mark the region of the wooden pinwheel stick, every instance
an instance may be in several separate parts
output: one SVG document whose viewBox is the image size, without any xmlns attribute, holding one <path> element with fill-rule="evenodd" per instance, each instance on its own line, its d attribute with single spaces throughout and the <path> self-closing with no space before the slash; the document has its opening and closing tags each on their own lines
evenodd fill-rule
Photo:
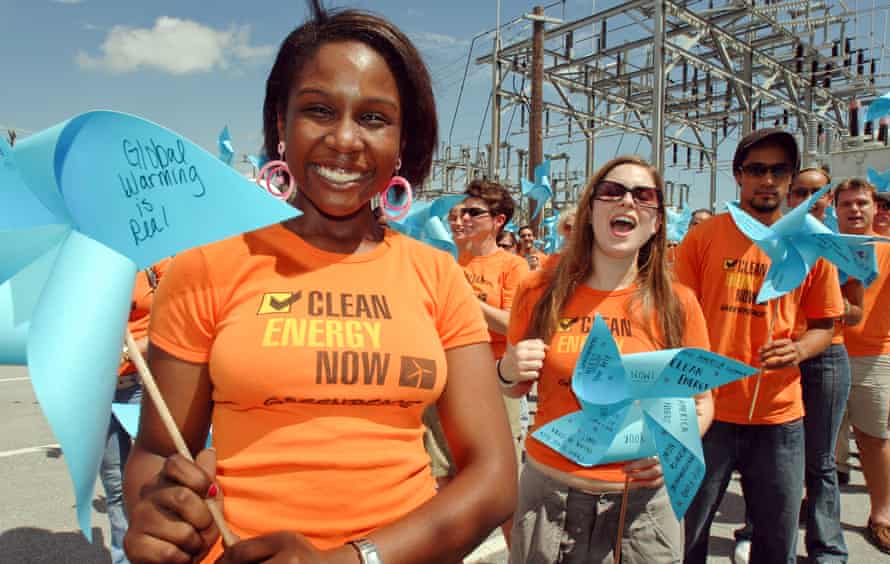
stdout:
<svg viewBox="0 0 890 564">
<path fill-rule="evenodd" d="M 621 551 L 623 536 L 623 532 L 625 524 L 627 508 L 629 489 L 630 477 L 626 476 L 620 509 L 617 535 L 614 552 L 613 562 L 620 563 L 621 559 Z"/>
<path fill-rule="evenodd" d="M 761 381 L 765 371 L 762 367 L 758 372 L 756 376 L 755 388 L 753 394 L 752 400 L 749 408 L 748 419 L 750 421 L 752 420 L 761 385 Z M 777 298 L 769 302 L 772 306 L 772 313 L 768 312 L 769 317 L 768 328 L 767 345 L 773 342 L 773 332 L 777 315 L 777 307 L 778 298 Z"/>
<path fill-rule="evenodd" d="M 164 400 L 132 334 L 127 330 L 125 337 L 131 360 L 139 373 L 143 384 L 179 454 L 194 463 L 193 458 Z M 228 547 L 238 542 L 238 537 L 230 530 L 225 521 L 221 508 L 218 504 L 216 499 L 208 498 L 205 501 L 215 523 L 221 534 L 224 546 Z"/>
</svg>

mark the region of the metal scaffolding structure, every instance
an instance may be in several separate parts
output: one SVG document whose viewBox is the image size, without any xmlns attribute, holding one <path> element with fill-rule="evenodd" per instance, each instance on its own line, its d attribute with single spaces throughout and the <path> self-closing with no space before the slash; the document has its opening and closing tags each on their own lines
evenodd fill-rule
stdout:
<svg viewBox="0 0 890 564">
<path fill-rule="evenodd" d="M 532 142 L 537 122 L 544 139 L 558 139 L 560 144 L 585 143 L 584 177 L 593 173 L 596 139 L 618 134 L 640 136 L 650 144 L 652 161 L 661 170 L 671 167 L 711 173 L 710 203 L 716 207 L 717 178 L 719 145 L 759 127 L 782 126 L 797 134 L 807 162 L 816 161 L 849 138 L 848 108 L 854 99 L 864 106 L 888 89 L 890 74 L 879 71 L 885 45 L 873 35 L 857 36 L 852 22 L 858 13 L 843 3 L 818 0 L 728 0 L 631 0 L 574 21 L 555 23 L 538 10 L 526 17 L 542 29 L 544 49 L 536 77 L 533 36 L 501 46 L 496 38 L 493 51 L 475 59 L 477 64 L 493 66 L 493 81 L 491 146 L 499 146 L 497 155 L 484 155 L 475 161 L 475 171 L 506 180 L 510 179 L 510 155 L 516 148 L 501 138 L 500 113 L 519 105 L 522 130 L 509 136 L 525 135 Z M 543 88 L 540 115 L 536 115 L 534 89 Z M 538 163 L 529 162 L 526 171 Z"/>
</svg>

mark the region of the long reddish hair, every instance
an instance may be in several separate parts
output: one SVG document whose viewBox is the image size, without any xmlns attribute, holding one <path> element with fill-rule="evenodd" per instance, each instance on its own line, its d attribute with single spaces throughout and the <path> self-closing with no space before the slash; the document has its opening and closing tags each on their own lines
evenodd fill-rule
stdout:
<svg viewBox="0 0 890 564">
<path fill-rule="evenodd" d="M 555 269 L 545 273 L 547 288 L 534 308 L 532 318 L 526 338 L 539 338 L 548 343 L 557 327 L 562 311 L 579 286 L 593 274 L 595 268 L 591 253 L 595 242 L 591 221 L 594 187 L 616 167 L 628 164 L 640 166 L 650 173 L 658 189 L 663 192 L 664 182 L 657 170 L 646 161 L 636 156 L 623 156 L 611 160 L 599 169 L 589 181 L 578 203 L 574 227 L 566 244 L 564 253 Z M 672 288 L 672 277 L 667 263 L 666 212 L 663 203 L 658 207 L 659 225 L 655 234 L 640 249 L 637 260 L 638 272 L 637 289 L 627 313 L 629 317 L 635 316 L 650 338 L 662 348 L 674 348 L 682 345 L 685 322 L 683 307 Z M 652 335 L 651 324 L 646 321 L 654 316 L 656 333 Z"/>
</svg>

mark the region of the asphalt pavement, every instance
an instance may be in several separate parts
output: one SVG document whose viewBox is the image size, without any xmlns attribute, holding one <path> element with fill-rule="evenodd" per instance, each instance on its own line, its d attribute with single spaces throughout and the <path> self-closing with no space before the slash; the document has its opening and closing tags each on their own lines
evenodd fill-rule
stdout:
<svg viewBox="0 0 890 564">
<path fill-rule="evenodd" d="M 73 491 L 62 454 L 39 408 L 24 368 L 0 366 L 0 497 L 0 564 L 106 564 L 111 562 L 107 547 L 109 537 L 107 516 L 104 511 L 104 496 L 98 483 L 95 495 L 91 543 L 80 532 L 76 522 Z M 869 503 L 862 475 L 858 469 L 858 460 L 854 457 L 851 484 L 842 489 L 842 521 L 852 564 L 888 564 L 890 558 L 873 548 L 863 537 L 863 528 L 867 519 Z M 732 532 L 742 521 L 744 507 L 738 482 L 734 479 L 715 520 L 711 536 L 709 564 L 729 564 L 733 547 Z M 495 531 L 488 540 L 466 559 L 467 564 L 502 564 L 507 562 L 505 545 L 499 531 Z M 804 561 L 803 529 L 800 530 L 799 563 Z"/>
</svg>

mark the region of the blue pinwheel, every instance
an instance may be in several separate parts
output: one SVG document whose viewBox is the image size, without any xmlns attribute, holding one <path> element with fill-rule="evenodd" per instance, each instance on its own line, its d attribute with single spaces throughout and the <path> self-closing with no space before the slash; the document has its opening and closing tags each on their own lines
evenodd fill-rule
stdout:
<svg viewBox="0 0 890 564">
<path fill-rule="evenodd" d="M 704 476 L 705 465 L 693 396 L 754 373 L 756 369 L 731 359 L 702 349 L 686 348 L 621 355 L 605 322 L 597 315 L 574 369 L 571 387 L 582 409 L 545 424 L 533 434 L 535 438 L 582 466 L 591 466 L 658 455 L 673 509 L 678 519 L 682 519 Z"/>
<path fill-rule="evenodd" d="M 839 270 L 861 281 L 867 286 L 877 277 L 877 271 L 875 265 L 873 243 L 890 240 L 884 237 L 841 234 L 833 232 L 808 212 L 813 203 L 827 192 L 831 186 L 825 186 L 800 205 L 796 207 L 771 226 L 766 226 L 757 221 L 735 204 L 728 204 L 729 212 L 738 228 L 770 257 L 771 265 L 757 297 L 758 304 L 781 296 L 800 286 L 818 259 L 822 257 L 836 265 Z"/>
<path fill-rule="evenodd" d="M 890 92 L 889 92 L 872 101 L 869 105 L 865 121 L 875 121 L 890 114 Z"/>
<path fill-rule="evenodd" d="M 521 179 L 521 191 L 523 197 L 535 200 L 536 204 L 534 213 L 532 219 L 536 218 L 540 213 L 547 201 L 551 199 L 553 195 L 550 183 L 550 170 L 551 160 L 546 160 L 534 168 L 534 183 L 525 179 Z"/>
<path fill-rule="evenodd" d="M 89 539 L 91 502 L 115 390 L 115 380 L 136 271 L 184 250 L 288 219 L 300 213 L 259 188 L 211 154 L 177 134 L 138 117 L 106 111 L 85 113 L 20 141 L 14 148 L 0 142 L 0 336 L 0 353 L 19 364 L 26 359 L 34 391 L 61 447 L 74 485 L 80 528 Z"/>
<path fill-rule="evenodd" d="M 883 172 L 879 172 L 869 166 L 867 173 L 868 179 L 876 188 L 878 193 L 885 194 L 890 192 L 890 169 L 886 170 Z"/>
<path fill-rule="evenodd" d="M 388 225 L 397 231 L 435 247 L 450 253 L 457 258 L 457 249 L 445 220 L 449 211 L 466 198 L 461 194 L 455 194 L 440 197 L 432 201 L 415 201 L 405 218 L 400 221 L 390 221 Z"/>
<path fill-rule="evenodd" d="M 667 216 L 667 240 L 679 243 L 686 236 L 691 218 L 691 208 L 687 207 L 678 212 L 669 208 L 666 210 Z"/>
<path fill-rule="evenodd" d="M 235 153 L 233 146 L 231 142 L 231 138 L 229 133 L 228 126 L 225 126 L 223 130 L 219 133 L 218 142 L 219 158 L 227 165 L 231 166 L 232 164 Z"/>
</svg>

